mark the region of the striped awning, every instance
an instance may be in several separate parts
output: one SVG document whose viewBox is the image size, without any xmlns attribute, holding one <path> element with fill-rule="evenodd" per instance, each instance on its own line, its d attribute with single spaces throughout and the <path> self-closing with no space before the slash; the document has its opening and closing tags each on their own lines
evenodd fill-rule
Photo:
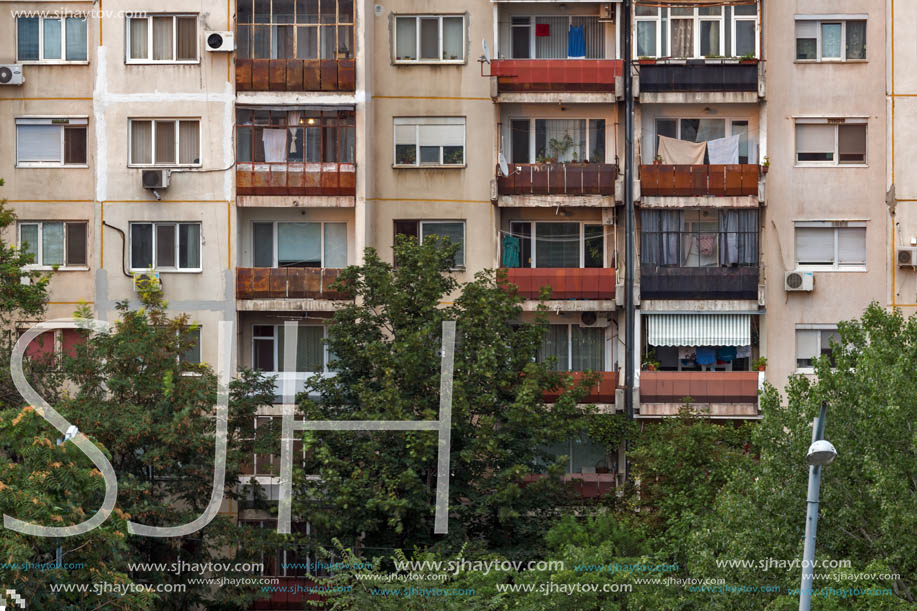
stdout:
<svg viewBox="0 0 917 611">
<path fill-rule="evenodd" d="M 647 343 L 652 346 L 745 346 L 751 344 L 751 325 L 750 314 L 654 314 L 647 316 Z"/>
</svg>

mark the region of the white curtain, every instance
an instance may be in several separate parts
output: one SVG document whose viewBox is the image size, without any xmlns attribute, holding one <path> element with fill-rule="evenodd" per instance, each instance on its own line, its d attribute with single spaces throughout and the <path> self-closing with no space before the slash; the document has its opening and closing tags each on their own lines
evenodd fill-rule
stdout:
<svg viewBox="0 0 917 611">
<path fill-rule="evenodd" d="M 604 328 L 581 327 L 577 325 L 572 325 L 572 362 L 571 371 L 604 371 L 605 342 L 604 340 Z"/>
<path fill-rule="evenodd" d="M 43 45 L 44 59 L 62 59 L 61 51 L 61 21 L 58 19 L 43 19 L 44 33 L 44 41 Z"/>
<path fill-rule="evenodd" d="M 177 55 L 176 59 L 182 61 L 192 61 L 197 59 L 197 17 L 176 17 L 177 27 Z"/>
<path fill-rule="evenodd" d="M 63 223 L 59 222 L 44 222 L 42 228 L 42 264 L 47 266 L 64 264 L 64 244 Z"/>
<path fill-rule="evenodd" d="M 535 38 L 536 58 L 541 59 L 566 59 L 568 50 L 569 17 L 565 16 L 546 16 L 544 17 L 536 17 L 535 22 L 536 34 Z M 543 30 L 546 25 L 549 31 L 549 36 L 537 36 L 540 25 Z"/>
<path fill-rule="evenodd" d="M 173 17 L 153 17 L 153 60 L 173 60 Z"/>
<path fill-rule="evenodd" d="M 415 17 L 402 17 L 396 18 L 396 49 L 395 51 L 396 59 L 409 60 L 413 60 L 417 59 L 417 46 L 416 33 L 417 21 Z"/>
<path fill-rule="evenodd" d="M 330 268 L 343 268 L 347 266 L 347 234 L 346 223 L 324 223 L 324 258 L 323 267 Z"/>
<path fill-rule="evenodd" d="M 145 17 L 140 19 L 130 19 L 130 59 L 149 59 L 148 54 L 148 21 Z"/>
<path fill-rule="evenodd" d="M 568 325 L 548 325 L 547 330 L 537 357 L 539 362 L 546 362 L 553 357 L 555 360 L 551 365 L 554 371 L 569 371 L 568 336 Z"/>
<path fill-rule="evenodd" d="M 265 162 L 283 162 L 287 160 L 287 154 L 286 150 L 287 144 L 287 133 L 286 129 L 264 129 L 262 139 L 264 144 L 265 158 Z"/>
<path fill-rule="evenodd" d="M 34 256 L 33 264 L 39 264 L 42 262 L 38 258 L 38 234 L 39 232 L 37 224 L 20 224 L 20 236 L 19 247 L 24 252 Z"/>
<path fill-rule="evenodd" d="M 195 164 L 200 163 L 200 144 L 199 121 L 181 121 L 179 128 L 179 163 L 184 164 Z"/>
<path fill-rule="evenodd" d="M 174 121 L 155 121 L 155 163 L 160 164 L 176 163 L 176 125 Z"/>
<path fill-rule="evenodd" d="M 148 164 L 152 163 L 152 121 L 135 121 L 131 121 L 131 162 L 134 164 Z"/>
<path fill-rule="evenodd" d="M 464 42 L 463 17 L 443 17 L 443 60 L 463 59 L 464 55 Z"/>
<path fill-rule="evenodd" d="M 88 59 L 87 36 L 87 22 L 86 18 L 66 18 L 66 59 L 69 61 L 85 61 Z"/>
<path fill-rule="evenodd" d="M 672 46 L 671 57 L 693 57 L 694 53 L 693 36 L 693 20 L 679 19 L 671 19 L 672 37 Z"/>
</svg>

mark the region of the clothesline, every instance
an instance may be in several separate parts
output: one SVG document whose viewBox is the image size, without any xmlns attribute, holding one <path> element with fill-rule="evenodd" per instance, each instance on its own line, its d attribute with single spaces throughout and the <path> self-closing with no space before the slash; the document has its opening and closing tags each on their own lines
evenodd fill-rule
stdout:
<svg viewBox="0 0 917 611">
<path fill-rule="evenodd" d="M 568 242 L 572 243 L 595 239 L 604 239 L 605 235 L 604 229 L 602 235 L 589 236 L 585 236 L 582 238 L 546 238 L 538 237 L 536 238 L 538 242 L 562 243 Z M 532 239 L 533 235 L 515 234 L 509 231 L 502 230 L 498 230 L 498 234 L 500 234 L 521 239 Z"/>
</svg>

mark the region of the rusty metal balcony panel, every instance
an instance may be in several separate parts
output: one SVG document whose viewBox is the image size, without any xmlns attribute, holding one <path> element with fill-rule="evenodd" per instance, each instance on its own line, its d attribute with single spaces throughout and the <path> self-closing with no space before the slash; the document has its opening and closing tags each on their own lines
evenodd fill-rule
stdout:
<svg viewBox="0 0 917 611">
<path fill-rule="evenodd" d="M 355 91 L 355 60 L 351 59 L 312 60 L 294 59 L 235 59 L 236 91 L 336 91 L 351 92 Z"/>
<path fill-rule="evenodd" d="M 355 196 L 355 182 L 356 172 L 354 163 L 303 163 L 287 162 L 275 163 L 253 162 L 236 163 L 237 195 L 287 195 L 318 196 Z"/>
<path fill-rule="evenodd" d="M 550 298 L 557 300 L 579 299 L 584 300 L 607 300 L 614 299 L 616 282 L 614 268 L 504 268 L 507 282 L 517 286 L 519 295 L 528 299 L 539 299 L 542 286 L 549 286 L 552 290 Z"/>
<path fill-rule="evenodd" d="M 685 397 L 690 397 L 695 403 L 758 404 L 758 372 L 736 371 L 642 371 L 640 375 L 640 403 L 681 403 Z"/>
<path fill-rule="evenodd" d="M 498 166 L 496 170 L 498 194 L 503 195 L 614 195 L 614 185 L 618 169 L 615 164 L 539 163 L 541 164 L 508 164 L 509 176 L 503 176 Z"/>
<path fill-rule="evenodd" d="M 329 288 L 337 279 L 340 273 L 340 269 L 322 268 L 296 268 L 292 267 L 276 268 L 255 268 L 239 267 L 236 273 L 236 298 L 241 300 L 256 299 L 301 299 L 305 298 L 335 300 L 348 299 L 345 295 Z"/>
<path fill-rule="evenodd" d="M 600 92 L 613 93 L 615 89 L 615 78 L 623 74 L 623 60 L 591 59 L 495 59 L 490 64 L 491 76 L 497 77 L 499 90 L 503 92 Z"/>
<path fill-rule="evenodd" d="M 738 196 L 758 196 L 759 165 L 753 164 L 708 165 L 662 165 L 640 165 L 640 187 L 642 196 L 714 196 L 727 197 Z"/>
</svg>

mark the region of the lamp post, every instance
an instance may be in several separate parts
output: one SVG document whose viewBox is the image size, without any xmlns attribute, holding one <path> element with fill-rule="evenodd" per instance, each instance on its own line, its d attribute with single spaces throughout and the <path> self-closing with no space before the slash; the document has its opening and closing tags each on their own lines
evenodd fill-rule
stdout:
<svg viewBox="0 0 917 611">
<path fill-rule="evenodd" d="M 813 426 L 812 442 L 807 453 L 807 462 L 809 466 L 809 475 L 807 501 L 807 510 L 800 596 L 799 611 L 809 611 L 812 597 L 812 585 L 814 574 L 814 560 L 818 513 L 821 471 L 822 467 L 831 463 L 837 457 L 837 452 L 833 445 L 824 439 L 824 429 L 826 413 L 826 403 L 822 402 L 819 416 L 814 419 Z"/>
</svg>

